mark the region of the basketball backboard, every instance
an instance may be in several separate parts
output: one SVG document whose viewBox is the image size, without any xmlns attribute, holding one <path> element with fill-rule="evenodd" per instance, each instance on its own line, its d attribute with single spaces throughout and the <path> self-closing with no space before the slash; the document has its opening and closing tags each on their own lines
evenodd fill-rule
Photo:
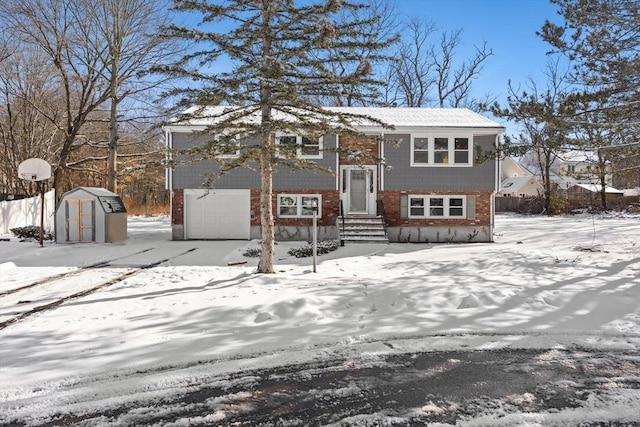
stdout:
<svg viewBox="0 0 640 427">
<path fill-rule="evenodd" d="M 29 158 L 21 163 L 18 167 L 18 174 L 21 179 L 32 181 L 41 181 L 49 179 L 51 176 L 51 165 L 46 161 L 42 159 L 38 158 Z"/>
</svg>

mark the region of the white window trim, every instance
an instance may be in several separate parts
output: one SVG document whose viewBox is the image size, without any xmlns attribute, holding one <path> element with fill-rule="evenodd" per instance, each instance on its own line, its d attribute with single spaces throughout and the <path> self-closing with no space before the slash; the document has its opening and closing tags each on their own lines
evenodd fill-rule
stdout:
<svg viewBox="0 0 640 427">
<path fill-rule="evenodd" d="M 467 215 L 467 195 L 408 195 L 408 218 L 421 219 L 427 218 L 432 219 L 466 219 Z M 431 199 L 444 199 L 443 214 L 442 216 L 435 215 L 435 216 L 430 215 Z M 423 203 L 424 215 L 413 215 L 411 211 L 411 199 L 422 199 Z M 462 206 L 450 206 L 450 199 L 462 199 Z M 462 208 L 462 215 L 450 215 L 450 209 L 453 208 Z"/>
<path fill-rule="evenodd" d="M 276 145 L 280 145 L 279 141 L 281 137 L 292 136 L 296 136 L 296 157 L 303 159 L 323 159 L 323 137 L 318 137 L 318 154 L 308 155 L 302 155 L 303 137 L 299 135 L 292 133 L 277 133 L 275 139 Z"/>
<path fill-rule="evenodd" d="M 240 142 L 238 138 L 234 137 L 231 139 L 235 140 L 236 144 L 238 148 L 235 153 L 236 154 L 218 154 L 214 157 L 221 159 L 229 159 L 236 158 L 240 156 Z M 225 135 L 215 135 L 213 139 L 217 142 L 219 142 L 221 137 L 225 137 Z"/>
<path fill-rule="evenodd" d="M 322 213 L 322 196 L 319 194 L 301 194 L 279 193 L 277 196 L 277 218 L 312 218 L 314 215 L 303 215 L 302 202 L 303 197 L 313 197 L 318 199 L 318 210 L 317 217 L 321 219 Z M 281 202 L 283 197 L 290 197 L 296 199 L 296 205 L 297 211 L 296 215 L 281 215 Z"/>
<path fill-rule="evenodd" d="M 453 133 L 437 133 L 415 134 L 411 135 L 410 152 L 410 167 L 472 167 L 474 154 L 473 145 L 473 134 L 461 132 L 457 132 Z M 455 138 L 467 138 L 469 142 L 468 153 L 468 163 L 453 163 L 450 161 L 446 163 L 435 163 L 435 138 L 448 138 L 448 159 L 452 159 L 455 160 Z M 414 162 L 414 142 L 416 138 L 428 138 L 428 163 L 418 163 Z"/>
</svg>

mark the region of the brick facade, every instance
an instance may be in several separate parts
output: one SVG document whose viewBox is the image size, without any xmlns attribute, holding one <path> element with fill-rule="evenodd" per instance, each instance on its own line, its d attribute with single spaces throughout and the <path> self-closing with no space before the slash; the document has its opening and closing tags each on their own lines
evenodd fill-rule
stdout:
<svg viewBox="0 0 640 427">
<path fill-rule="evenodd" d="M 340 141 L 340 147 L 348 148 L 350 151 L 355 152 L 360 151 L 366 154 L 366 159 L 357 159 L 342 152 L 340 153 L 339 158 L 340 165 L 344 166 L 351 165 L 357 165 L 366 164 L 376 163 L 376 161 L 379 157 L 379 144 L 376 140 L 364 138 L 355 139 L 351 138 L 342 138 Z"/>
<path fill-rule="evenodd" d="M 491 210 L 491 192 L 476 192 L 470 191 L 462 193 L 442 191 L 438 192 L 420 191 L 383 191 L 378 193 L 378 200 L 382 200 L 384 205 L 387 224 L 392 227 L 405 226 L 425 227 L 442 226 L 487 226 L 491 224 L 492 213 Z M 400 205 L 401 205 L 400 198 L 404 195 L 455 195 L 476 196 L 475 213 L 475 219 L 442 219 L 426 218 L 422 219 L 414 218 L 401 218 Z"/>
<path fill-rule="evenodd" d="M 184 225 L 184 189 L 176 189 L 172 191 L 171 199 L 172 197 L 171 214 L 171 221 L 172 225 Z"/>
<path fill-rule="evenodd" d="M 282 226 L 309 226 L 309 218 L 278 218 L 277 205 L 277 198 L 278 194 L 320 194 L 322 199 L 322 208 L 321 206 L 322 217 L 318 218 L 318 226 L 335 226 L 339 213 L 339 192 L 335 190 L 324 190 L 320 191 L 306 190 L 274 191 L 272 196 L 273 214 L 276 224 Z M 251 190 L 251 225 L 260 226 L 260 190 Z"/>
</svg>

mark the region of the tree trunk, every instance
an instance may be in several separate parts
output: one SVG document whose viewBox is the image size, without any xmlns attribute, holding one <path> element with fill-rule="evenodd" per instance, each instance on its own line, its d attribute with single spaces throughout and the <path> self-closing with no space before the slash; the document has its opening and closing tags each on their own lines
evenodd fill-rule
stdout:
<svg viewBox="0 0 640 427">
<path fill-rule="evenodd" d="M 260 90 L 261 122 L 263 129 L 261 133 L 260 167 L 261 181 L 260 203 L 261 233 L 262 240 L 261 247 L 261 253 L 257 269 L 257 273 L 274 273 L 273 265 L 274 251 L 274 227 L 272 194 L 273 190 L 272 181 L 273 174 L 272 147 L 272 138 L 270 127 L 272 108 L 272 88 L 270 82 L 262 81 Z M 273 65 L 272 50 L 271 45 L 272 39 L 269 24 L 271 17 L 270 0 L 262 0 L 262 18 L 263 32 L 262 36 L 263 48 L 263 62 L 266 69 L 271 69 Z"/>
<path fill-rule="evenodd" d="M 549 157 L 550 157 L 548 153 L 545 153 L 545 159 L 544 172 L 545 180 L 544 184 L 545 188 L 545 207 L 547 215 L 552 215 L 551 209 L 552 185 L 550 177 L 550 173 L 551 163 Z"/>
<path fill-rule="evenodd" d="M 261 234 L 262 239 L 261 248 L 261 253 L 257 269 L 257 273 L 274 273 L 273 263 L 274 253 L 274 223 L 273 214 L 272 191 L 273 193 L 272 183 L 273 167 L 271 159 L 271 144 L 270 135 L 266 135 L 260 154 L 261 188 L 260 198 Z"/>
<path fill-rule="evenodd" d="M 601 174 L 600 179 L 601 188 L 600 193 L 601 201 L 601 205 L 603 209 L 607 209 L 606 188 L 606 180 L 604 174 Z"/>
<path fill-rule="evenodd" d="M 118 115 L 118 105 L 115 93 L 117 93 L 117 86 L 114 91 L 113 84 L 112 85 L 111 110 L 110 113 L 109 136 L 107 170 L 107 182 L 106 189 L 115 193 L 117 189 L 117 160 L 118 130 L 117 113 Z"/>
</svg>

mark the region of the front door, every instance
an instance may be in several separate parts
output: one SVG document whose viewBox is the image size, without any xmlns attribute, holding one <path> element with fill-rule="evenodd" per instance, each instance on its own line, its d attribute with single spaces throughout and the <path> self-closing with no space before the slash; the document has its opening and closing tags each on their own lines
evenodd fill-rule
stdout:
<svg viewBox="0 0 640 427">
<path fill-rule="evenodd" d="M 375 207 L 376 192 L 375 167 L 366 166 L 364 167 L 350 167 L 346 166 L 342 168 L 342 187 L 341 200 L 346 214 L 351 215 L 368 215 L 372 216 L 376 214 L 376 205 Z"/>
</svg>

